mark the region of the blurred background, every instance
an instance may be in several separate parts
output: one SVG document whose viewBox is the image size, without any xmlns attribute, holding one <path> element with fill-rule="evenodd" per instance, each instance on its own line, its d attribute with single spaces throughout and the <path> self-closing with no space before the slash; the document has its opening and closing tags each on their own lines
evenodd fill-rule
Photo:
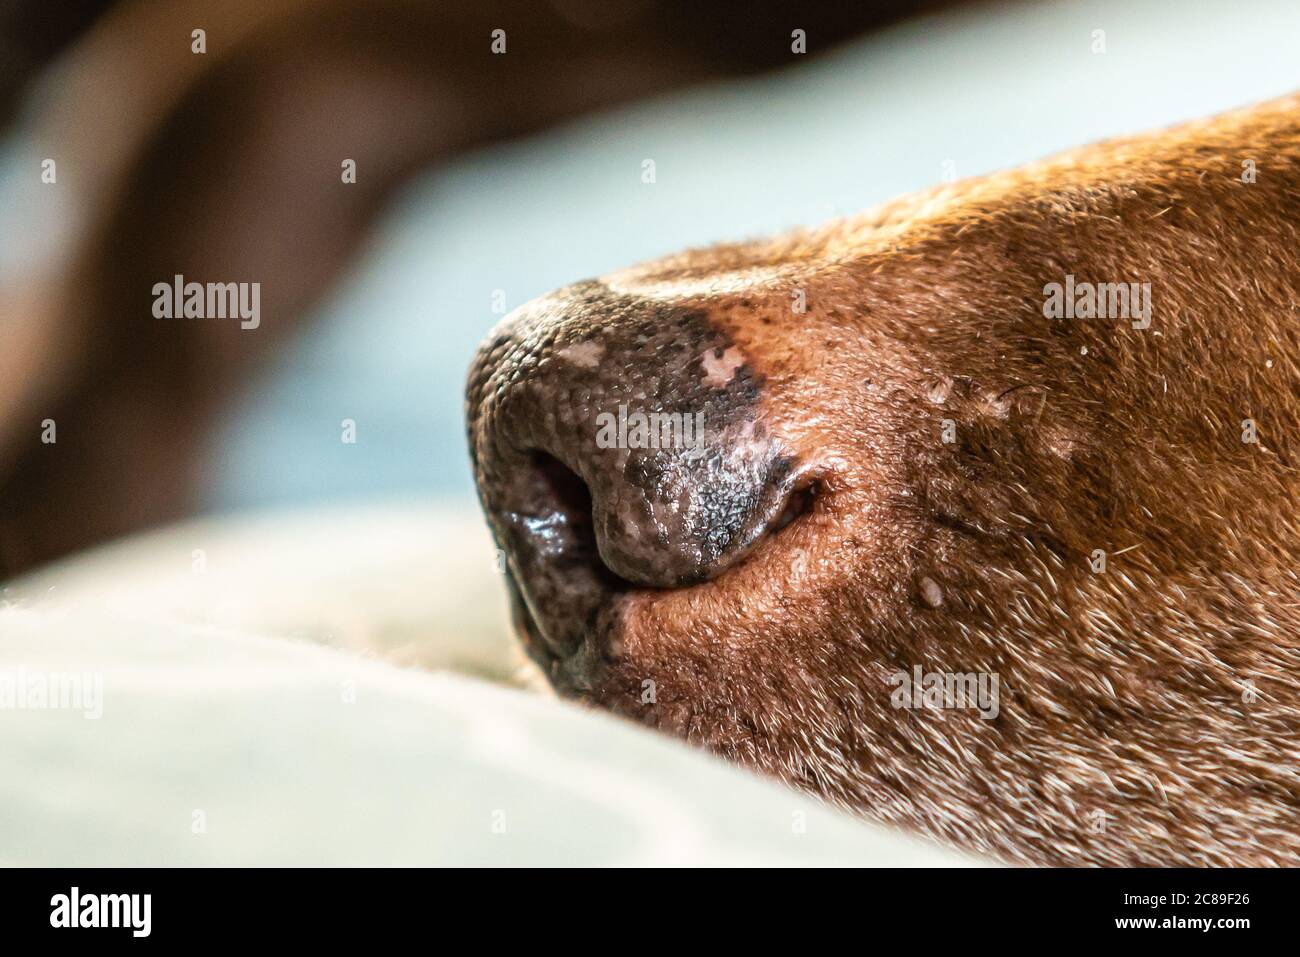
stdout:
<svg viewBox="0 0 1300 957">
<path fill-rule="evenodd" d="M 12 570 L 178 515 L 336 501 L 438 497 L 476 510 L 462 426 L 462 379 L 475 346 L 504 312 L 554 287 L 686 247 L 747 238 L 845 215 L 946 178 L 974 176 L 1086 142 L 1211 113 L 1300 88 L 1300 7 L 1291 0 L 1047 0 L 1005 4 L 889 3 L 848 15 L 759 3 L 705 10 L 642 3 L 477 5 L 461 18 L 453 4 L 302 4 L 11 3 L 3 19 L 5 126 L 0 143 L 0 318 L 11 346 L 0 399 L 0 447 L 4 506 L 0 550 Z M 176 272 L 195 278 L 261 280 L 264 318 L 259 331 L 191 330 L 149 317 L 146 288 Z M 45 417 L 60 420 L 60 461 L 32 441 Z M 339 160 L 360 154 L 357 187 L 339 185 Z M 507 52 L 495 61 L 488 48 L 493 24 L 507 29 Z M 41 158 L 60 158 L 58 185 L 41 184 Z M 191 28 L 206 26 L 207 53 L 191 52 Z M 356 444 L 339 440 L 342 420 L 356 421 Z M 790 49 L 796 29 L 806 29 L 806 54 Z M 655 183 L 642 182 L 643 160 L 655 161 Z"/>
</svg>

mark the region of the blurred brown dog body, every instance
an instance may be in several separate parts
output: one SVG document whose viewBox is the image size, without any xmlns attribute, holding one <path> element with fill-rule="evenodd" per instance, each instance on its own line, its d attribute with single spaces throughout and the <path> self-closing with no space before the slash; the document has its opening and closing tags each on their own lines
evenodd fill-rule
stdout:
<svg viewBox="0 0 1300 957">
<path fill-rule="evenodd" d="M 57 164 L 57 181 L 42 183 L 42 163 L 31 163 L 32 200 L 48 233 L 60 235 L 54 259 L 29 264 L 20 282 L 0 287 L 0 516 L 0 579 L 72 551 L 185 514 L 204 480 L 195 468 L 217 412 L 329 289 L 356 253 L 374 218 L 402 182 L 464 150 L 704 78 L 752 73 L 793 61 L 784 2 L 613 4 L 598 0 L 535 3 L 530 0 L 222 0 L 127 0 L 86 4 L 107 11 L 49 74 L 33 100 L 32 146 Z M 173 323 L 152 315 L 152 289 L 179 274 L 200 283 L 261 283 L 264 322 L 255 332 L 227 323 Z M 894 0 L 877 4 L 802 10 L 799 25 L 817 38 L 814 50 L 940 0 Z M 23 3 L 36 22 L 48 4 Z"/>
<path fill-rule="evenodd" d="M 1143 137 L 1101 144 L 1010 172 L 901 200 L 863 217 L 773 241 L 696 251 L 559 292 L 519 311 L 485 346 L 469 380 L 470 431 L 486 513 L 511 561 L 520 626 L 532 653 L 563 691 L 666 729 L 878 819 L 922 830 L 959 845 L 1036 863 L 1189 864 L 1300 864 L 1300 525 L 1300 322 L 1300 101 L 1289 99 Z M 715 447 L 782 463 L 767 479 L 803 472 L 816 496 L 811 509 L 778 532 L 713 549 L 709 565 L 681 563 L 683 525 L 634 554 L 623 548 L 633 471 L 652 515 L 675 461 L 597 456 L 572 437 L 626 389 L 561 358 L 598 351 L 614 367 L 673 315 L 709 327 L 708 352 L 683 365 L 659 344 L 638 366 L 676 363 L 659 379 L 637 372 L 637 393 L 648 407 L 670 403 L 691 377 L 714 382 L 719 361 L 747 383 L 744 415 L 713 435 Z M 547 503 L 509 490 L 512 448 L 555 457 L 592 489 L 599 552 L 624 580 L 559 591 L 583 573 L 577 515 L 549 526 L 544 550 L 526 544 L 512 516 Z M 995 710 L 899 691 L 946 681 L 997 677 Z M 704 569 L 665 589 L 664 568 Z M 693 503 L 674 497 L 663 515 Z"/>
</svg>

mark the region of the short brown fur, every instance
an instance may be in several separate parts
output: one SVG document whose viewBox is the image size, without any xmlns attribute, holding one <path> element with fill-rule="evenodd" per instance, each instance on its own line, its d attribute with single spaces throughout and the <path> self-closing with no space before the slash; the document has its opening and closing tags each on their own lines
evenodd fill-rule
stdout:
<svg viewBox="0 0 1300 957">
<path fill-rule="evenodd" d="M 709 582 L 669 591 L 637 590 L 621 597 L 619 631 L 589 662 L 584 698 L 671 731 L 874 818 L 1013 860 L 1048 864 L 1221 865 L 1300 864 L 1300 524 L 1300 439 L 1300 100 L 1291 98 L 1147 136 L 1104 143 L 992 177 L 945 186 L 855 219 L 767 242 L 697 251 L 605 278 L 610 289 L 706 312 L 763 381 L 763 420 L 799 455 L 826 465 L 816 509 Z M 920 665 L 926 671 L 998 674 L 1001 712 L 991 721 L 970 710 L 902 710 L 891 707 L 889 675 Z M 1150 282 L 1153 322 L 1144 331 L 1121 319 L 1045 319 L 1044 287 L 1069 273 L 1080 282 Z M 1257 181 L 1243 182 L 1244 160 L 1257 164 Z M 1245 419 L 1255 424 L 1258 442 L 1242 441 Z M 807 313 L 792 313 L 792 294 L 803 293 Z"/>
</svg>

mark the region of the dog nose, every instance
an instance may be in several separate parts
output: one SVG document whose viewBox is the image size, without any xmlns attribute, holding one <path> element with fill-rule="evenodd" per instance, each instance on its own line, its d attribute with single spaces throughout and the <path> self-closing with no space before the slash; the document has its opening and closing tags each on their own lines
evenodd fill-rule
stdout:
<svg viewBox="0 0 1300 957">
<path fill-rule="evenodd" d="M 560 599 L 558 582 L 565 578 L 580 591 L 631 585 L 667 588 L 711 579 L 736 562 L 781 515 L 799 478 L 795 459 L 772 432 L 763 412 L 764 384 L 743 351 L 699 309 L 619 294 L 591 281 L 535 301 L 509 317 L 484 343 L 471 369 L 467 393 L 471 454 L 484 510 L 530 608 Z"/>
</svg>

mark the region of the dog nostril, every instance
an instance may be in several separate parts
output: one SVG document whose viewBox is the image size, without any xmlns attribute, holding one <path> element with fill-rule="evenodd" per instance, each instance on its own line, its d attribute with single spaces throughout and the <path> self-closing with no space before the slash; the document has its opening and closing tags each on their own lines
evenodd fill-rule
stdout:
<svg viewBox="0 0 1300 957">
<path fill-rule="evenodd" d="M 823 491 L 820 477 L 806 473 L 792 482 L 788 470 L 779 470 L 775 476 L 756 474 L 736 487 L 724 482 L 709 483 L 710 476 L 684 483 L 686 494 L 700 497 L 666 502 L 647 496 L 644 511 L 636 511 L 638 484 L 604 481 L 594 496 L 585 479 L 553 455 L 533 449 L 526 458 L 528 505 L 516 515 L 520 534 L 512 539 L 521 565 L 562 577 L 581 574 L 614 593 L 638 587 L 671 588 L 701 583 L 745 556 L 760 540 L 773 536 L 815 510 Z M 747 514 L 740 514 L 734 507 L 737 501 L 751 503 Z M 729 527 L 724 523 L 739 516 L 742 523 Z M 686 519 L 673 526 L 670 520 L 684 513 Z"/>
<path fill-rule="evenodd" d="M 529 525 L 540 551 L 548 554 L 552 562 L 570 569 L 580 566 L 593 573 L 607 587 L 614 589 L 626 587 L 630 584 L 612 571 L 601 559 L 593 525 L 593 499 L 587 484 L 578 474 L 552 455 L 537 451 L 530 453 L 530 468 L 535 492 L 533 513 Z"/>
<path fill-rule="evenodd" d="M 665 584 L 628 577 L 616 571 L 604 557 L 597 529 L 598 506 L 586 481 L 572 469 L 551 454 L 534 449 L 527 457 L 532 493 L 525 524 L 528 552 L 561 577 L 580 573 L 591 576 L 612 592 L 638 587 L 675 587 L 704 580 L 707 576 L 680 576 Z M 758 521 L 748 539 L 751 545 L 763 538 L 775 535 L 814 510 L 823 491 L 820 478 L 804 475 L 777 503 L 773 502 L 766 521 Z M 620 555 L 625 564 L 635 565 L 638 571 L 653 570 L 656 552 L 637 551 L 634 546 L 642 539 L 634 538 L 631 550 L 619 539 L 614 540 L 625 549 Z M 777 488 L 768 486 L 773 498 L 780 493 Z"/>
<path fill-rule="evenodd" d="M 546 495 L 555 505 L 574 524 L 584 523 L 590 528 L 592 512 L 592 499 L 588 487 L 579 475 L 551 455 L 536 451 L 532 456 L 532 466 Z"/>
<path fill-rule="evenodd" d="M 815 506 L 816 500 L 821 490 L 818 482 L 813 483 L 795 488 L 790 494 L 782 510 L 769 527 L 769 534 L 776 533 L 783 529 L 802 516 L 812 511 Z"/>
</svg>

